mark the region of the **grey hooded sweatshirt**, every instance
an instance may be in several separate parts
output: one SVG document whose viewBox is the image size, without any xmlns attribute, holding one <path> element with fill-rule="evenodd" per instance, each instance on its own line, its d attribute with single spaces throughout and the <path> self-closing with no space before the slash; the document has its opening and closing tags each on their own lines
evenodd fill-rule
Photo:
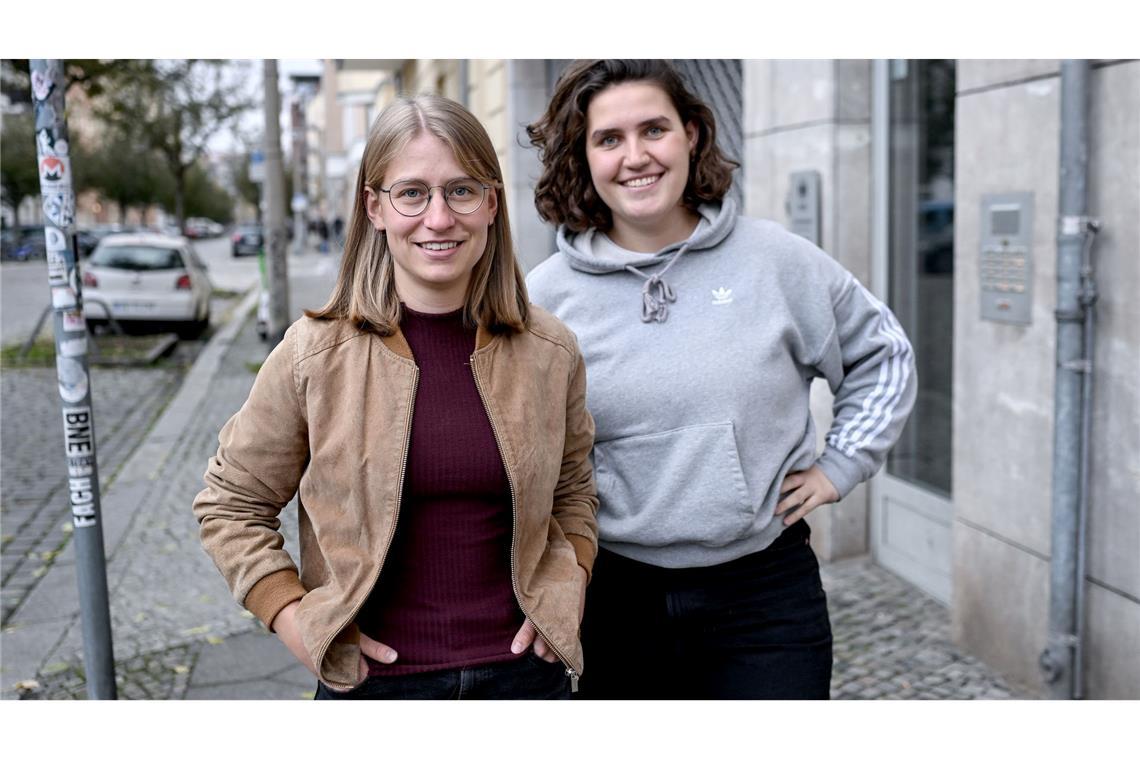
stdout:
<svg viewBox="0 0 1140 760">
<path fill-rule="evenodd" d="M 595 229 L 576 235 L 559 228 L 556 253 L 531 272 L 526 280 L 531 299 L 563 320 L 577 335 L 587 367 L 587 404 L 597 426 L 593 458 L 600 504 L 598 516 L 600 545 L 621 555 L 661 567 L 694 567 L 723 563 L 767 547 L 785 527 L 774 513 L 784 475 L 818 464 L 842 497 L 876 472 L 899 435 L 916 397 L 916 377 L 911 346 L 893 314 L 838 263 L 811 243 L 772 222 L 739 217 L 730 198 L 720 205 L 702 205 L 698 225 L 688 239 L 651 254 L 624 251 Z M 815 428 L 809 410 L 809 388 L 814 377 L 825 378 L 835 396 L 834 418 L 822 453 L 817 452 Z"/>
</svg>

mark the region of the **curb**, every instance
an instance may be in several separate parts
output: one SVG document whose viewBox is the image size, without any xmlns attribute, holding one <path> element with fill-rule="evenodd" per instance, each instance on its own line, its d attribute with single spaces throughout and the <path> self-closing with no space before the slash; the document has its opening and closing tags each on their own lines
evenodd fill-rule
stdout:
<svg viewBox="0 0 1140 760">
<path fill-rule="evenodd" d="M 182 436 L 189 420 L 193 418 L 203 399 L 209 393 L 212 380 L 217 373 L 222 359 L 247 319 L 258 298 L 258 289 L 252 288 L 245 295 L 221 330 L 213 335 L 183 379 L 181 387 L 148 434 L 120 469 L 114 483 L 116 502 L 133 506 L 128 510 L 102 510 L 105 550 L 108 560 L 113 556 L 134 516 L 144 506 L 138 498 L 121 499 L 122 494 L 145 490 L 158 477 L 172 449 L 172 443 Z"/>
</svg>

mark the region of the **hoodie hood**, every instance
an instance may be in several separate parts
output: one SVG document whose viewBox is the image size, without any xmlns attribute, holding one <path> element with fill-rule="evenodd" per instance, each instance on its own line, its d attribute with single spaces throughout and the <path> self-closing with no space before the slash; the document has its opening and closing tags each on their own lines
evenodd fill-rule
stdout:
<svg viewBox="0 0 1140 760">
<path fill-rule="evenodd" d="M 592 228 L 580 234 L 569 233 L 563 224 L 559 227 L 556 240 L 559 251 L 563 253 L 571 268 L 590 274 L 606 274 L 625 270 L 644 280 L 642 291 L 642 322 L 665 322 L 668 316 L 668 304 L 676 301 L 675 289 L 664 279 L 668 271 L 684 254 L 713 248 L 727 237 L 733 229 L 737 217 L 735 200 L 726 197 L 720 204 L 702 204 L 698 210 L 699 221 L 692 234 L 685 240 L 673 243 L 652 254 L 626 251 L 615 244 L 605 235 Z"/>
<path fill-rule="evenodd" d="M 673 243 L 652 254 L 628 252 L 602 241 L 604 234 L 592 228 L 582 233 L 569 232 L 564 224 L 559 226 L 556 237 L 557 249 L 565 256 L 572 269 L 592 274 L 604 274 L 625 270 L 629 267 L 642 270 L 648 270 L 670 261 L 671 255 L 683 247 L 688 252 L 694 252 L 714 247 L 729 235 L 736 221 L 737 209 L 735 200 L 726 196 L 720 204 L 702 204 L 697 211 L 700 219 L 696 228 L 688 239 Z"/>
</svg>

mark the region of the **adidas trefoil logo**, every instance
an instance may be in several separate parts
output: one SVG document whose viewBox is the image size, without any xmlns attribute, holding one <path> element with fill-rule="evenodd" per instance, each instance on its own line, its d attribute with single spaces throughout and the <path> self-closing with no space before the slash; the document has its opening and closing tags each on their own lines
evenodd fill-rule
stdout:
<svg viewBox="0 0 1140 760">
<path fill-rule="evenodd" d="M 722 305 L 731 303 L 733 301 L 732 290 L 722 287 L 712 291 L 713 299 L 713 305 Z"/>
</svg>

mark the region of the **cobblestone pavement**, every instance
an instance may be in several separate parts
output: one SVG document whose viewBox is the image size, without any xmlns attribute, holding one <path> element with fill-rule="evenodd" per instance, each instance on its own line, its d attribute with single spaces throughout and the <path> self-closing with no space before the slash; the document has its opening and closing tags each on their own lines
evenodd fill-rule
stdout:
<svg viewBox="0 0 1140 760">
<path fill-rule="evenodd" d="M 1011 683 L 977 659 L 960 652 L 951 640 L 950 610 L 865 557 L 822 565 L 821 574 L 828 601 L 834 639 L 834 663 L 831 687 L 831 699 L 1040 699 L 1045 695 L 1031 687 Z"/>
<path fill-rule="evenodd" d="M 67 479 L 63 451 L 63 427 L 55 368 L 4 369 L 0 374 L 0 521 L 2 532 L 0 550 L 2 613 L 0 620 L 4 625 L 39 581 L 70 536 L 71 526 Z M 92 367 L 91 371 L 101 492 L 105 491 L 124 460 L 130 455 L 177 389 L 184 371 L 181 367 L 126 369 Z"/>
<path fill-rule="evenodd" d="M 63 449 L 63 430 L 55 368 L 20 368 L 4 367 L 0 374 L 0 596 L 0 625 L 5 625 L 56 560 L 72 532 Z M 186 372 L 210 334 L 199 340 L 180 340 L 171 354 L 154 366 L 137 368 L 91 367 L 96 444 L 99 460 L 100 495 L 106 492 L 117 473 L 177 391 Z M 220 297 L 211 302 L 214 315 L 223 315 L 236 304 L 233 298 Z"/>
<path fill-rule="evenodd" d="M 974 700 L 1040 699 L 1045 695 L 1028 687 L 1013 684 L 977 660 L 960 652 L 951 642 L 949 613 L 943 606 L 863 557 L 823 566 L 822 575 L 828 597 L 835 644 L 831 697 L 837 700 L 864 700 L 879 699 Z M 214 698 L 226 695 L 226 681 L 195 690 L 189 687 L 188 674 L 211 649 L 210 642 L 200 642 L 139 656 L 118 665 L 119 698 L 172 699 L 201 697 Z M 73 668 L 44 679 L 39 690 L 29 697 L 41 699 L 85 699 L 85 684 Z M 313 681 L 282 668 L 266 675 L 278 698 L 311 698 Z M 243 647 L 274 647 L 271 637 L 258 628 L 244 635 Z M 264 695 L 248 689 L 242 696 L 254 699 Z"/>
</svg>

